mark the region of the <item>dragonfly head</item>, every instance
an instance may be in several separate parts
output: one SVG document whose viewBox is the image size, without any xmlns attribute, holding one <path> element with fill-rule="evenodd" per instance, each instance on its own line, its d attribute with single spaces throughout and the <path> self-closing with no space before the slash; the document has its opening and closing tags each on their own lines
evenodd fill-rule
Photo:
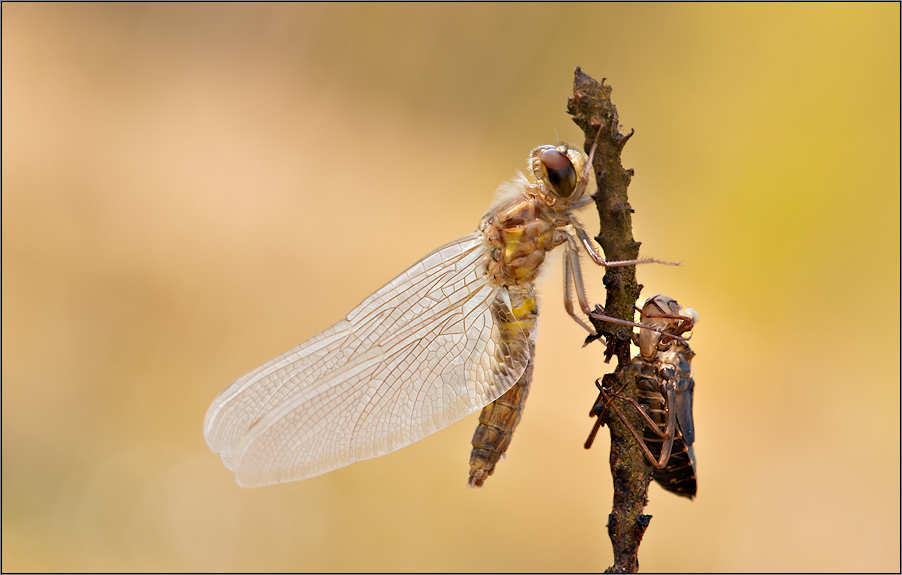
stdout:
<svg viewBox="0 0 902 575">
<path fill-rule="evenodd" d="M 563 208 L 567 208 L 574 204 L 584 195 L 588 181 L 585 172 L 588 160 L 585 154 L 564 144 L 559 146 L 545 145 L 534 149 L 530 155 L 529 162 L 529 167 L 533 174 L 543 196 L 549 205 Z"/>
</svg>

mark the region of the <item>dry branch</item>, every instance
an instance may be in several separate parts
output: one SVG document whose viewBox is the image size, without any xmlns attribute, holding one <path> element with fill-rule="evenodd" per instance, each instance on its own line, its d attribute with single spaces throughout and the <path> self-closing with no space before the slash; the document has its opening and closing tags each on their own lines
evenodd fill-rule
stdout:
<svg viewBox="0 0 902 575">
<path fill-rule="evenodd" d="M 633 211 L 628 202 L 627 191 L 633 172 L 622 167 L 620 158 L 623 147 L 632 135 L 632 131 L 625 136 L 620 133 L 617 110 L 611 100 L 611 87 L 588 76 L 576 67 L 573 94 L 568 101 L 568 111 L 586 135 L 585 149 L 589 150 L 597 138 L 597 148 L 593 163 L 598 190 L 594 197 L 600 220 L 601 228 L 596 240 L 601 246 L 608 261 L 637 259 L 640 245 L 632 236 L 631 215 Z M 606 410 L 602 421 L 610 428 L 611 442 L 610 463 L 614 487 L 613 508 L 607 525 L 614 552 L 614 564 L 607 572 L 636 572 L 638 568 L 638 548 L 651 517 L 642 513 L 647 501 L 647 491 L 653 469 L 624 424 L 611 410 Z M 620 392 L 620 396 L 636 398 L 635 375 L 630 363 L 630 344 L 631 328 L 593 319 L 594 328 L 608 341 L 607 361 L 614 355 L 619 363 L 614 372 L 605 376 L 605 385 Z M 635 266 L 606 268 L 604 279 L 607 294 L 604 310 L 607 316 L 633 321 L 633 305 L 637 302 L 642 286 L 636 282 Z M 627 416 L 636 429 L 641 429 L 643 424 L 638 415 L 630 410 Z"/>
</svg>

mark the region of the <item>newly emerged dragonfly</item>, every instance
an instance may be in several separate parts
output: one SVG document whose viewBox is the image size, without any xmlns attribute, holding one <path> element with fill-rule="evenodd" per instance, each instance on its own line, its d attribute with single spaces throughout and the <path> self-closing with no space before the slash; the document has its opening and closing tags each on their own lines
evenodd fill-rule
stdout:
<svg viewBox="0 0 902 575">
<path fill-rule="evenodd" d="M 485 407 L 474 442 L 469 485 L 480 486 L 506 449 L 531 381 L 535 348 L 536 308 L 534 282 L 548 250 L 564 245 L 565 309 L 586 331 L 595 332 L 575 311 L 571 291 L 575 287 L 579 308 L 586 315 L 590 310 L 580 271 L 579 251 L 584 249 L 595 263 L 605 266 L 625 266 L 658 261 L 653 259 L 607 262 L 570 212 L 592 200 L 586 196 L 594 145 L 588 156 L 566 145 L 543 146 L 534 149 L 527 160 L 534 182 L 520 175 L 501 189 L 503 193 L 483 217 L 477 231 L 436 249 L 362 302 L 338 323 L 238 379 L 218 395 L 207 412 L 203 430 L 209 446 L 234 473 L 239 484 L 248 487 L 309 478 L 361 460 L 393 452 Z"/>
<path fill-rule="evenodd" d="M 695 437 L 692 409 L 695 382 L 692 375 L 691 360 L 695 355 L 682 335 L 694 328 L 698 321 L 698 314 L 691 308 L 683 309 L 675 300 L 665 295 L 656 295 L 646 300 L 640 311 L 643 323 L 660 328 L 664 331 L 640 330 L 633 338 L 640 351 L 631 360 L 636 372 L 637 400 L 628 399 L 646 422 L 644 433 L 640 435 L 612 401 L 619 395 L 602 385 L 598 405 L 600 412 L 610 406 L 624 423 L 654 467 L 651 477 L 666 490 L 693 499 L 697 491 L 693 445 Z"/>
</svg>

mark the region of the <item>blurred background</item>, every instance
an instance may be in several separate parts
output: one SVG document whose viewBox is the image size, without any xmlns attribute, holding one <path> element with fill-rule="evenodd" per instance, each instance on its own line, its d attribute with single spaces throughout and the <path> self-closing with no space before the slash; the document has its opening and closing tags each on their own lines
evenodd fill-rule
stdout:
<svg viewBox="0 0 902 575">
<path fill-rule="evenodd" d="M 638 270 L 645 297 L 664 292 L 700 312 L 694 339 L 699 496 L 692 502 L 650 487 L 651 522 L 638 556 L 644 571 L 898 571 L 900 567 L 899 4 L 813 5 L 160 5 L 4 4 L 2 22 L 2 523 L 3 571 L 598 571 L 613 563 L 605 526 L 612 498 L 606 429 L 590 452 L 584 450 L 597 378 L 607 371 L 600 344 L 581 349 L 584 333 L 563 311 L 559 254 L 539 283 L 542 309 L 533 392 L 509 453 L 482 490 L 465 489 L 475 415 L 403 450 L 308 480 L 252 490 L 241 489 L 203 440 L 202 421 L 212 398 L 233 379 L 338 321 L 359 302 L 430 250 L 475 229 L 497 186 L 524 168 L 531 148 L 562 139 L 582 145 L 582 135 L 565 112 L 575 66 L 610 84 L 624 130 L 637 130 L 624 152 L 624 165 L 636 171 L 630 191 L 635 235 L 644 255 L 685 262 L 681 268 L 648 265 Z M 591 297 L 603 301 L 602 270 L 586 268 Z M 593 236 L 599 227 L 590 209 L 581 218 Z"/>
</svg>

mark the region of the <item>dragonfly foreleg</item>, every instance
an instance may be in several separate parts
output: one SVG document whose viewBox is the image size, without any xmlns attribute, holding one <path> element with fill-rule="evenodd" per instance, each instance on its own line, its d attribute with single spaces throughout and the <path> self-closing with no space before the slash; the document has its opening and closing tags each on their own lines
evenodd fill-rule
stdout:
<svg viewBox="0 0 902 575">
<path fill-rule="evenodd" d="M 649 313 L 635 305 L 633 305 L 634 310 L 638 311 L 643 318 L 650 319 L 672 319 L 680 322 L 675 326 L 669 326 L 669 331 L 665 334 L 671 337 L 681 334 L 692 329 L 694 325 L 698 320 L 697 316 L 677 314 L 659 314 Z M 692 335 L 681 339 L 681 341 L 688 341 Z"/>
<path fill-rule="evenodd" d="M 620 267 L 652 263 L 675 266 L 680 266 L 683 262 L 670 262 L 653 258 L 647 258 L 630 260 L 610 261 L 606 261 L 599 251 L 596 248 L 594 243 L 580 226 L 573 224 L 571 227 L 577 236 L 580 242 L 588 253 L 594 263 L 606 267 Z"/>
<path fill-rule="evenodd" d="M 588 305 L 577 252 L 569 244 L 565 244 L 566 250 L 564 257 L 564 308 L 574 321 L 584 328 L 593 336 L 597 336 L 597 332 L 589 325 L 582 320 L 575 312 L 572 296 L 572 284 L 575 284 L 579 305 L 583 312 L 587 314 L 589 313 Z"/>
<path fill-rule="evenodd" d="M 600 305 L 596 305 L 596 309 L 588 313 L 589 317 L 597 320 L 644 329 L 656 332 L 666 336 L 686 343 L 689 339 L 687 338 L 673 334 L 660 327 L 642 323 L 638 323 L 613 317 L 606 314 L 603 310 Z"/>
</svg>

